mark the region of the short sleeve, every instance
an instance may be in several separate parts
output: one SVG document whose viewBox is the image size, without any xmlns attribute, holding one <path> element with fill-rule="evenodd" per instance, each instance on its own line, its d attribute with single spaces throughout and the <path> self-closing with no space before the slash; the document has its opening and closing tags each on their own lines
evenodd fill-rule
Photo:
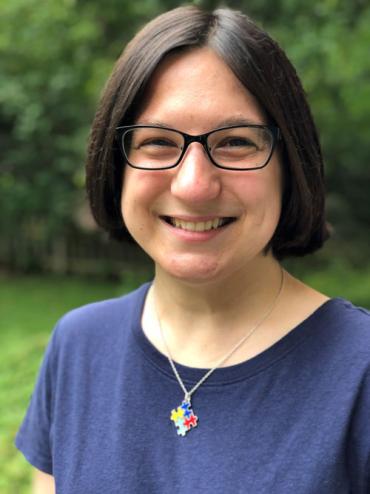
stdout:
<svg viewBox="0 0 370 494">
<path fill-rule="evenodd" d="M 53 391 L 55 388 L 56 363 L 55 352 L 55 331 L 47 347 L 34 390 L 25 417 L 16 437 L 15 442 L 16 447 L 21 451 L 29 463 L 40 470 L 49 474 L 53 474 L 52 447 L 53 402 Z"/>
</svg>

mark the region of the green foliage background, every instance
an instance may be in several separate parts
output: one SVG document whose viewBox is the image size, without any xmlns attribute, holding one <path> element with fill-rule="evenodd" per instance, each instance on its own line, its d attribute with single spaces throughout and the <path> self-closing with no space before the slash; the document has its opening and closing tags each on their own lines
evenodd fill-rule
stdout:
<svg viewBox="0 0 370 494">
<path fill-rule="evenodd" d="M 84 198 L 84 153 L 89 127 L 100 92 L 115 60 L 128 40 L 141 25 L 158 13 L 182 3 L 170 0 L 141 0 L 124 2 L 120 0 L 91 1 L 73 0 L 0 0 L 0 209 L 0 237 L 12 237 L 24 242 L 61 235 L 74 221 L 73 213 Z M 328 204 L 329 219 L 337 233 L 329 255 L 343 256 L 358 266 L 367 260 L 366 237 L 369 225 L 370 198 L 367 185 L 370 180 L 369 153 L 370 107 L 370 58 L 367 53 L 370 42 L 370 4 L 364 0 L 316 0 L 309 2 L 294 0 L 261 0 L 236 1 L 230 0 L 227 5 L 244 11 L 252 16 L 280 42 L 296 66 L 305 86 L 321 134 L 327 168 Z M 216 7 L 218 2 L 210 0 L 192 2 L 210 8 Z"/>
</svg>

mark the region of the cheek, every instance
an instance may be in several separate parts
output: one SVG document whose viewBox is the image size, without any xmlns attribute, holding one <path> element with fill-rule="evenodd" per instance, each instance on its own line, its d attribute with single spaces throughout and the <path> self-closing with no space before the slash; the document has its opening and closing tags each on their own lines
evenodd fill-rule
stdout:
<svg viewBox="0 0 370 494">
<path fill-rule="evenodd" d="M 274 166 L 269 170 L 265 169 L 266 173 L 251 172 L 248 176 L 239 177 L 237 192 L 240 199 L 243 203 L 245 207 L 247 217 L 256 225 L 260 225 L 265 224 L 266 227 L 270 227 L 279 220 L 281 209 L 282 193 L 282 189 L 280 167 Z"/>
<path fill-rule="evenodd" d="M 237 193 L 241 201 L 245 203 L 245 205 L 254 208 L 264 207 L 273 203 L 280 202 L 281 194 L 281 189 L 280 180 L 274 177 L 268 176 L 263 177 L 254 175 L 250 177 L 242 177 L 237 184 Z"/>
<path fill-rule="evenodd" d="M 127 167 L 124 174 L 123 179 L 121 202 L 121 206 L 123 211 L 127 211 L 134 207 L 136 208 L 136 203 L 142 202 L 150 193 L 151 188 L 148 182 L 148 178 L 145 172 L 128 167 Z"/>
<path fill-rule="evenodd" d="M 145 198 L 145 194 L 144 196 L 135 185 L 135 181 L 129 179 L 124 182 L 122 189 L 121 204 L 121 211 L 124 224 L 131 235 L 140 246 L 146 237 L 145 233 L 147 230 L 145 216 L 142 214 L 143 208 L 141 197 Z"/>
<path fill-rule="evenodd" d="M 127 167 L 124 174 L 121 198 L 121 210 L 124 221 L 128 229 L 134 220 L 136 225 L 143 225 L 153 210 L 158 199 L 162 195 L 166 188 L 167 178 L 160 172 L 153 172 L 135 169 Z"/>
<path fill-rule="evenodd" d="M 126 167 L 123 177 L 122 191 L 121 198 L 121 209 L 123 220 L 126 226 L 132 234 L 130 227 L 134 217 L 134 212 L 136 209 L 137 192 L 137 188 L 135 188 L 135 182 L 137 178 L 134 170 L 128 167 Z"/>
</svg>

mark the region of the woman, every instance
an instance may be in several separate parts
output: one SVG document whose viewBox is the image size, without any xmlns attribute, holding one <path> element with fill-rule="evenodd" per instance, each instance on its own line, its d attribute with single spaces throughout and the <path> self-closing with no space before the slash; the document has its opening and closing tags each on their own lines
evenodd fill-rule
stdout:
<svg viewBox="0 0 370 494">
<path fill-rule="evenodd" d="M 368 417 L 370 402 L 370 349 L 369 313 L 341 299 L 331 299 L 298 281 L 282 269 L 279 261 L 287 256 L 308 254 L 319 248 L 328 236 L 325 222 L 322 159 L 316 131 L 301 85 L 292 66 L 276 43 L 244 15 L 224 8 L 208 14 L 192 6 L 167 12 L 144 27 L 123 52 L 106 87 L 92 128 L 87 167 L 87 187 L 92 210 L 98 223 L 116 237 L 131 236 L 155 262 L 155 279 L 127 296 L 82 307 L 64 316 L 53 333 L 28 412 L 18 435 L 17 446 L 40 472 L 36 478 L 62 493 L 162 493 L 183 492 L 315 494 L 369 493 L 370 429 Z"/>
</svg>

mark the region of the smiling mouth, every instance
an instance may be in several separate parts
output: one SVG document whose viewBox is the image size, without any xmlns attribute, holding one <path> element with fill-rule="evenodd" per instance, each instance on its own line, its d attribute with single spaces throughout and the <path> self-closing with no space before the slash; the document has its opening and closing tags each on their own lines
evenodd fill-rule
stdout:
<svg viewBox="0 0 370 494">
<path fill-rule="evenodd" d="M 182 229 L 187 231 L 198 232 L 204 232 L 221 228 L 235 221 L 237 219 L 234 217 L 224 217 L 216 218 L 212 220 L 195 222 L 189 221 L 185 221 L 175 217 L 163 216 L 162 219 L 167 223 L 176 228 Z"/>
</svg>

